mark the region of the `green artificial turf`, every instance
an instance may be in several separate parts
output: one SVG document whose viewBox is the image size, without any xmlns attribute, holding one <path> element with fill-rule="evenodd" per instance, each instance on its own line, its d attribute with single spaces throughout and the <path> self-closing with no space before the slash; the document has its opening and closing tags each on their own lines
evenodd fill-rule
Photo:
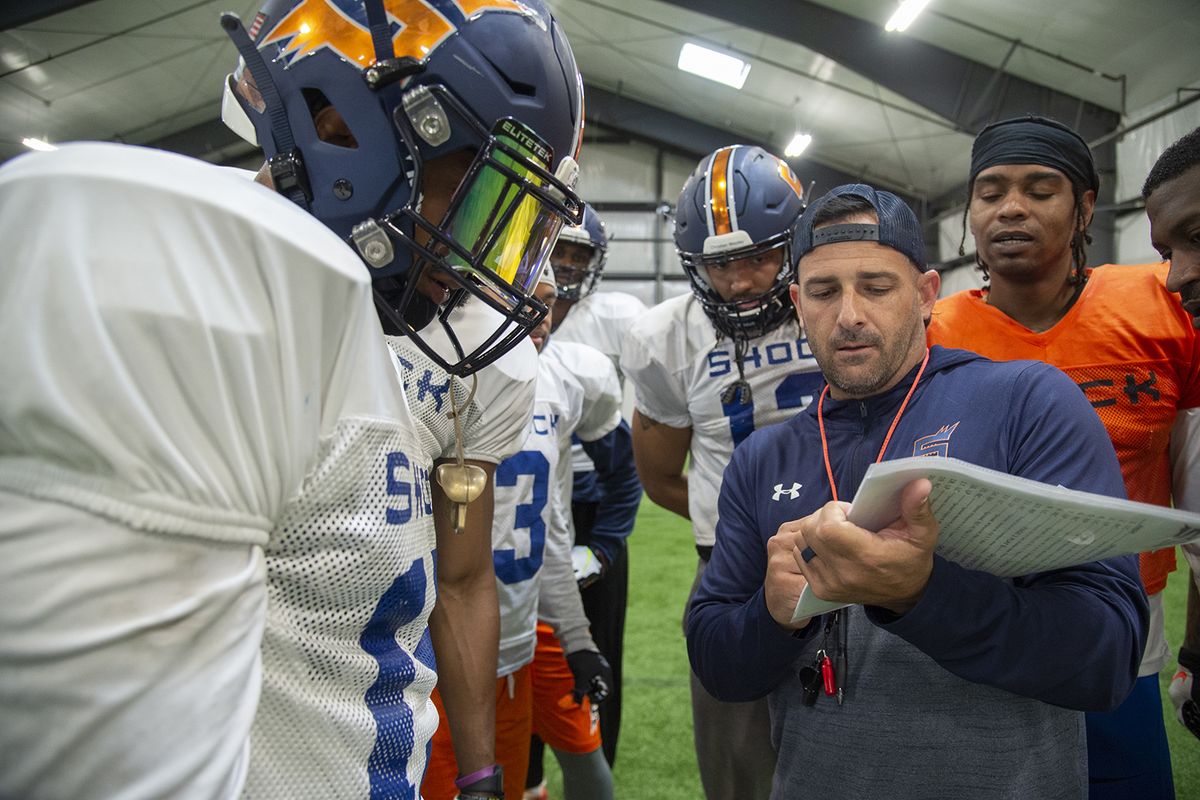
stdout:
<svg viewBox="0 0 1200 800">
<path fill-rule="evenodd" d="M 687 655 L 681 628 L 682 607 L 694 575 L 696 557 L 689 523 L 644 499 L 630 543 L 630 584 L 624 655 L 624 696 L 619 751 L 614 773 L 616 800 L 703 800 L 692 742 Z M 1177 722 L 1165 691 L 1176 663 L 1172 660 L 1161 676 L 1164 712 L 1172 756 L 1177 797 L 1181 800 L 1200 799 L 1200 742 Z M 1183 569 L 1171 576 L 1165 596 L 1167 636 L 1174 650 L 1182 639 L 1186 606 L 1187 563 L 1180 557 Z M 560 775 L 552 755 L 546 754 L 546 777 L 552 800 L 562 800 Z"/>
<path fill-rule="evenodd" d="M 1178 665 L 1173 658 L 1160 674 L 1160 686 L 1164 710 L 1165 724 L 1172 758 L 1176 795 L 1179 800 L 1195 800 L 1200 797 L 1200 741 L 1183 727 L 1177 720 L 1166 689 Z M 1164 608 L 1167 636 L 1173 652 L 1177 652 L 1182 639 L 1185 625 L 1188 572 L 1187 563 L 1180 553 L 1177 558 L 1181 568 L 1170 576 L 1164 595 Z"/>
</svg>

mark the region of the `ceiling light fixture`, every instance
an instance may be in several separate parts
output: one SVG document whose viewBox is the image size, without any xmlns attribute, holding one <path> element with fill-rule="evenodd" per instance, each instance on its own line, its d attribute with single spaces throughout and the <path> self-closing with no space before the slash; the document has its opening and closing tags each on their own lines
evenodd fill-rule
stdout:
<svg viewBox="0 0 1200 800">
<path fill-rule="evenodd" d="M 812 142 L 812 135 L 805 133 L 797 132 L 784 150 L 784 154 L 786 158 L 795 158 L 800 156 Z"/>
<path fill-rule="evenodd" d="M 747 78 L 751 65 L 741 59 L 688 42 L 684 44 L 680 52 L 677 65 L 679 69 L 741 90 Z"/>
<path fill-rule="evenodd" d="M 53 151 L 58 149 L 58 147 L 41 139 L 30 137 L 26 137 L 21 140 L 23 145 L 33 150 L 42 151 Z"/>
<path fill-rule="evenodd" d="M 925 7 L 929 4 L 930 0 L 903 0 L 886 24 L 885 30 L 889 32 L 902 32 L 906 30 Z"/>
</svg>

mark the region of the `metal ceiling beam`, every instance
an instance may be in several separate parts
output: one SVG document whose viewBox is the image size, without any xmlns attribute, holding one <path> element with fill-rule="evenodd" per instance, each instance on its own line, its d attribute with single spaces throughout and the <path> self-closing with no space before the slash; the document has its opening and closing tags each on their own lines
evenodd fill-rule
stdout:
<svg viewBox="0 0 1200 800">
<path fill-rule="evenodd" d="M 758 145 L 771 152 L 775 152 L 775 146 L 735 132 L 717 128 L 651 105 L 627 98 L 593 84 L 585 84 L 587 120 L 638 139 L 651 142 L 667 150 L 698 159 L 723 146 L 736 143 Z M 791 165 L 806 186 L 815 181 L 818 194 L 840 184 L 864 181 L 863 176 L 851 174 L 811 159 L 788 159 Z M 916 207 L 918 203 L 910 195 L 874 180 L 883 188 L 893 189 Z"/>
<path fill-rule="evenodd" d="M 94 0 L 22 0 L 22 2 L 13 2 L 0 5 L 0 30 L 7 30 L 28 25 L 50 16 L 64 12 L 96 1 Z"/>
<path fill-rule="evenodd" d="M 1029 113 L 1043 114 L 1072 125 L 1089 141 L 1117 128 L 1121 115 L 1112 110 L 944 50 L 909 36 L 886 34 L 880 26 L 807 0 L 789 0 L 782 14 L 779 0 L 662 0 L 670 4 L 793 42 L 826 56 L 874 82 L 953 122 L 962 131 L 974 134 L 991 121 Z"/>
<path fill-rule="evenodd" d="M 654 106 L 624 97 L 593 84 L 585 84 L 587 121 L 654 144 L 662 149 L 698 159 L 723 146 L 736 143 L 759 145 L 769 152 L 775 152 L 775 146 L 735 132 L 714 127 Z M 850 183 L 865 182 L 894 192 L 914 209 L 922 223 L 928 218 L 929 204 L 900 188 L 890 185 L 873 177 L 851 174 L 811 159 L 787 159 L 805 186 L 814 185 L 814 192 L 818 195 L 836 186 Z M 937 226 L 924 225 L 927 248 L 936 246 Z"/>
</svg>

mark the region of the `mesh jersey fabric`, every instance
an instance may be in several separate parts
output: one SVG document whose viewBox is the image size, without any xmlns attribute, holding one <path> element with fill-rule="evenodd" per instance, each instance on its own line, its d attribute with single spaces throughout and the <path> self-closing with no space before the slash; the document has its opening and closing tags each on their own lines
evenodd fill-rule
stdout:
<svg viewBox="0 0 1200 800">
<path fill-rule="evenodd" d="M 591 638 L 571 566 L 571 549 L 575 541 L 574 524 L 571 512 L 574 466 L 570 458 L 572 433 L 583 441 L 595 441 L 607 435 L 620 424 L 621 390 L 616 370 L 604 353 L 586 345 L 559 341 L 554 333 L 542 351 L 543 374 L 558 380 L 563 400 L 563 413 L 559 421 L 559 456 L 551 487 L 550 534 L 547 539 L 548 561 L 553 567 L 543 578 L 538 607 L 538 617 L 552 625 L 566 652 L 596 648 Z"/>
<path fill-rule="evenodd" d="M 382 418 L 348 417 L 322 443 L 319 462 L 286 510 L 267 550 L 268 612 L 263 644 L 263 689 L 251 736 L 251 767 L 245 798 L 351 798 L 412 796 L 423 774 L 427 743 L 439 723 L 429 696 L 436 681 L 427 621 L 435 600 L 433 507 L 429 481 L 430 461 L 412 424 L 396 425 L 380 414 Z M 404 399 L 393 371 L 394 391 L 378 395 L 403 409 Z M 379 332 L 384 371 L 390 368 Z"/>
<path fill-rule="evenodd" d="M 981 290 L 964 291 L 937 301 L 928 333 L 929 343 L 972 350 L 995 360 L 1032 359 L 1048 362 L 1067 373 L 1085 394 L 1106 427 L 1117 452 L 1130 500 L 1170 505 L 1172 479 L 1168 451 L 1172 426 L 1179 410 L 1200 407 L 1200 340 L 1176 297 L 1165 290 L 1166 264 L 1148 265 L 1108 265 L 1088 270 L 1089 280 L 1075 303 L 1055 326 L 1041 334 L 1029 330 L 987 303 Z M 1141 575 L 1147 592 L 1155 595 L 1165 587 L 1167 574 L 1175 568 L 1174 549 L 1165 549 L 1140 556 Z"/>
<path fill-rule="evenodd" d="M 755 430 L 787 420 L 816 399 L 825 382 L 797 322 L 787 322 L 765 336 L 750 341 L 743 359 L 744 374 L 751 391 L 750 403 L 724 402 L 723 393 L 739 379 L 733 341 L 718 337 L 702 308 L 692 295 L 680 295 L 654 307 L 633 325 L 624 343 L 622 366 L 635 388 L 639 413 L 674 428 L 692 428 L 688 474 L 688 504 L 697 545 L 713 546 L 717 519 L 717 499 L 724 470 L 736 446 Z"/>
<path fill-rule="evenodd" d="M 648 308 L 637 298 L 624 292 L 596 291 L 576 303 L 553 334 L 557 342 L 583 344 L 598 350 L 612 360 L 623 388 L 625 379 L 620 362 L 622 343 L 632 324 L 646 312 Z M 572 449 L 571 459 L 574 472 L 592 472 L 595 466 L 577 443 Z"/>
<path fill-rule="evenodd" d="M 253 718 L 217 715 L 215 671 L 230 657 L 197 647 L 187 652 L 187 670 L 197 672 L 186 710 L 161 729 L 152 724 L 164 710 L 149 708 L 120 733 L 102 739 L 122 763 L 142 751 L 146 737 L 184 740 L 143 765 L 139 786 L 223 738 L 241 753 L 250 735 L 246 796 L 325 797 L 405 796 L 419 779 L 427 740 L 437 720 L 427 697 L 433 681 L 421 644 L 432 600 L 432 527 L 426 508 L 428 463 L 384 341 L 360 259 L 323 226 L 280 196 L 226 171 L 162 152 L 110 145 L 81 145 L 11 163 L 0 177 L 0 226 L 16 262 L 37 268 L 4 271 L 0 325 L 11 343 L 0 360 L 6 388 L 0 403 L 0 485 L 10 494 L 43 502 L 41 527 L 89 532 L 73 509 L 95 518 L 96 539 L 117 527 L 178 545 L 177 576 L 195 594 L 162 612 L 195 617 L 197 605 L 218 612 L 209 629 L 247 630 L 243 671 L 257 693 L 260 628 L 262 694 Z M 216 548 L 263 548 L 268 606 L 243 604 L 246 590 L 204 595 L 208 574 L 186 569 L 183 551 L 200 541 Z M 78 690 L 87 692 L 90 650 L 120 648 L 132 629 L 117 625 L 77 642 Z M 154 693 L 135 688 L 118 695 L 92 695 L 84 706 L 109 705 L 115 716 Z M 195 785 L 164 796 L 212 796 Z M 213 768 L 233 774 L 247 766 L 218 760 Z M 29 218 L 29 208 L 54 208 L 55 216 Z M 52 766 L 69 773 L 77 760 L 65 757 Z M 57 586 L 66 603 L 77 584 Z M 85 745 L 93 759 L 101 742 L 89 739 Z"/>
</svg>

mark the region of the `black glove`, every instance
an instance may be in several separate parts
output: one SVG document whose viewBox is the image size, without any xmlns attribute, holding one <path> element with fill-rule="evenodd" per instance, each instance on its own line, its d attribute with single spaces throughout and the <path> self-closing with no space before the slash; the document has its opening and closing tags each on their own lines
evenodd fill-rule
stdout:
<svg viewBox="0 0 1200 800">
<path fill-rule="evenodd" d="M 573 695 L 576 702 L 580 703 L 586 694 L 594 705 L 599 705 L 609 696 L 614 680 L 610 665 L 600 652 L 592 650 L 579 650 L 566 655 L 569 667 L 575 679 Z"/>
</svg>

